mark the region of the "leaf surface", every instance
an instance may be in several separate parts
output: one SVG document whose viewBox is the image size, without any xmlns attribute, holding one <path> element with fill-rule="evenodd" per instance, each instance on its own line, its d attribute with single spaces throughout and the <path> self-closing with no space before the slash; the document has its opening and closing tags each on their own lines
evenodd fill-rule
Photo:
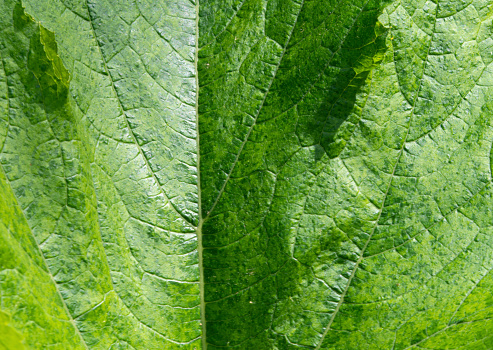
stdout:
<svg viewBox="0 0 493 350">
<path fill-rule="evenodd" d="M 493 247 L 491 199 L 492 93 L 493 72 L 492 7 L 487 1 L 356 0 L 352 1 L 279 0 L 137 1 L 82 0 L 26 1 L 0 1 L 0 238 L 0 349 L 372 349 L 493 349 L 492 325 Z"/>
</svg>

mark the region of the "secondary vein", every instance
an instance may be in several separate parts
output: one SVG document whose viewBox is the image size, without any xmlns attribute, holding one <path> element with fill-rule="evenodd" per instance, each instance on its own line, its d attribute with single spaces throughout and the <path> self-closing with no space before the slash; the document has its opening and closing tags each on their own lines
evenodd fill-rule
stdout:
<svg viewBox="0 0 493 350">
<path fill-rule="evenodd" d="M 113 78 L 107 66 L 107 63 L 100 46 L 96 32 L 94 28 L 93 20 L 91 15 L 90 10 L 88 10 L 89 21 L 101 58 L 105 70 L 108 75 L 111 85 L 113 91 L 115 95 L 126 125 L 132 138 L 150 173 L 154 180 L 161 190 L 163 194 L 168 200 L 170 204 L 174 210 L 185 222 L 193 227 L 196 227 L 193 223 L 180 212 L 172 202 L 164 190 L 157 178 L 149 163 L 149 162 L 137 140 L 133 130 L 130 126 L 121 101 L 119 96 L 115 87 Z M 86 0 L 86 4 L 89 9 L 89 5 Z"/>
<path fill-rule="evenodd" d="M 371 232 L 361 251 L 359 258 L 356 262 L 345 288 L 324 332 L 315 350 L 319 350 L 321 347 L 325 338 L 330 330 L 333 322 L 344 301 L 345 296 L 346 296 L 352 281 L 361 262 L 364 258 L 364 254 L 378 226 L 378 223 L 384 208 L 386 200 L 394 178 L 395 173 L 406 144 L 410 131 L 416 105 L 422 85 L 423 80 L 422 76 L 418 87 L 416 91 L 416 95 L 413 103 L 411 115 L 409 121 L 409 126 L 406 133 L 400 150 L 393 168 L 387 188 L 383 198 L 381 207 Z M 425 70 L 428 59 L 430 49 L 433 39 L 433 35 L 435 31 L 436 19 L 436 13 L 435 16 L 435 20 L 431 37 L 430 38 L 430 44 L 427 51 L 426 58 L 423 64 L 423 75 Z M 435 10 L 438 11 L 438 2 Z"/>
<path fill-rule="evenodd" d="M 299 17 L 304 5 L 305 0 L 303 0 L 300 5 L 300 7 L 297 15 L 285 44 L 285 46 L 281 54 L 273 76 L 267 88 L 263 98 L 257 112 L 254 117 L 254 121 L 248 131 L 242 143 L 234 161 L 226 178 L 213 204 L 209 210 L 204 220 L 206 220 L 210 215 L 219 201 L 232 174 L 235 167 L 238 162 L 240 156 L 256 124 L 261 111 L 269 93 L 273 83 L 276 78 L 278 71 L 288 47 Z"/>
</svg>

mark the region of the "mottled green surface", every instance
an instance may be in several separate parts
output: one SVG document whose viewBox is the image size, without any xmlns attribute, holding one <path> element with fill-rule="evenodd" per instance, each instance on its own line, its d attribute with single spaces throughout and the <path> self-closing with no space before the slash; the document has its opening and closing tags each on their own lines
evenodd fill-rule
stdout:
<svg viewBox="0 0 493 350">
<path fill-rule="evenodd" d="M 493 349 L 493 196 L 491 154 L 493 136 L 493 3 L 487 0 L 449 1 L 393 0 L 204 0 L 200 3 L 179 0 L 0 0 L 0 349 L 163 349 L 316 350 Z"/>
<path fill-rule="evenodd" d="M 190 32 L 195 35 L 194 7 L 169 9 L 170 19 L 158 18 L 153 4 L 128 5 L 126 1 L 110 6 L 101 1 L 91 5 L 55 1 L 25 2 L 26 12 L 42 20 L 44 28 L 24 18 L 20 3 L 2 0 L 0 49 L 3 64 L 2 75 L 1 146 L 0 163 L 8 181 L 6 185 L 16 198 L 26 227 L 21 233 L 37 244 L 46 262 L 36 262 L 52 274 L 51 287 L 60 292 L 51 297 L 67 308 L 62 317 L 73 320 L 83 340 L 76 338 L 83 347 L 94 349 L 193 349 L 199 347 L 201 333 L 197 242 L 193 223 L 198 221 L 195 124 L 194 36 L 184 44 L 173 38 Z M 24 315 L 13 306 L 7 297 L 35 277 L 29 276 L 17 286 L 11 281 L 0 284 L 2 307 L 7 304 L 6 314 L 25 319 L 30 317 L 31 311 Z M 45 342 L 63 349 L 76 348 L 77 344 L 60 333 Z M 26 345 L 36 343 L 37 333 L 18 327 Z M 171 40 L 160 34 L 163 23 L 178 30 Z M 24 276 L 7 255 L 0 270 L 9 269 Z M 190 15 L 190 20 L 175 21 L 174 12 Z M 42 328 L 55 330 L 60 327 L 54 323 Z M 46 313 L 55 312 L 47 300 Z M 1 249 L 13 250 L 2 241 Z M 2 212 L 1 218 L 9 219 L 11 215 Z"/>
</svg>

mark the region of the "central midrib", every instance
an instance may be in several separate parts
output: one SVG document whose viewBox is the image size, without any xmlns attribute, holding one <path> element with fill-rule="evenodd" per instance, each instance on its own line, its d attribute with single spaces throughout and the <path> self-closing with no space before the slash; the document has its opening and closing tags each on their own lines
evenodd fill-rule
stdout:
<svg viewBox="0 0 493 350">
<path fill-rule="evenodd" d="M 197 158 L 197 173 L 198 207 L 198 212 L 199 218 L 196 230 L 197 240 L 197 245 L 199 264 L 199 283 L 200 305 L 200 315 L 202 335 L 201 337 L 202 349 L 207 350 L 206 331 L 205 304 L 205 282 L 204 278 L 203 255 L 202 226 L 203 226 L 202 207 L 201 185 L 200 168 L 200 143 L 199 120 L 199 88 L 198 65 L 199 37 L 199 0 L 196 0 L 195 7 L 196 16 L 195 51 L 194 59 L 196 92 L 195 110 L 196 118 L 196 136 Z"/>
</svg>

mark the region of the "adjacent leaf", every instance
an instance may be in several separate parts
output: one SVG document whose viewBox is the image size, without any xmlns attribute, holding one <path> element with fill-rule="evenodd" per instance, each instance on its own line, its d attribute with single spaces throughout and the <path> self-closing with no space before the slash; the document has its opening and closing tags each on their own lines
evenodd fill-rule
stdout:
<svg viewBox="0 0 493 350">
<path fill-rule="evenodd" d="M 492 27 L 493 9 L 488 1 L 357 0 L 353 1 L 288 0 L 168 1 L 70 1 L 0 1 L 0 194 L 0 349 L 78 348 L 97 349 L 492 349 L 493 225 L 491 176 L 493 55 Z"/>
</svg>

